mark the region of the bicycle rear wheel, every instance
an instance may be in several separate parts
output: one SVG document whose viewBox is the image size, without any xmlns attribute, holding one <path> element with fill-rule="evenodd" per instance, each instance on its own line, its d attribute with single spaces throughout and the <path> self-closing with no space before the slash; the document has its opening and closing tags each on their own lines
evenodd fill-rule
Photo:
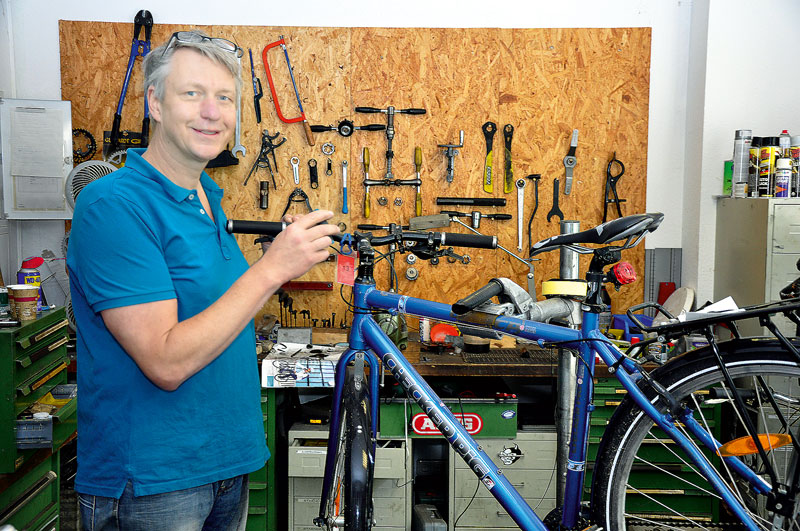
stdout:
<svg viewBox="0 0 800 531">
<path fill-rule="evenodd" d="M 740 523 L 689 459 L 630 398 L 626 398 L 610 420 L 595 462 L 592 490 L 592 509 L 594 520 L 608 530 L 724 529 L 727 524 Z M 798 440 L 800 436 L 800 362 L 772 340 L 740 340 L 719 344 L 723 359 L 745 401 L 748 415 L 760 434 L 785 432 L 780 419 L 784 417 L 791 435 L 790 442 L 781 446 L 767 442 L 764 446 L 778 482 L 794 491 L 794 513 L 784 517 L 767 508 L 767 498 L 757 492 L 710 450 L 704 449 L 704 453 L 725 482 L 730 485 L 759 526 L 766 529 L 800 531 L 800 503 L 798 491 Z M 709 347 L 685 354 L 653 372 L 653 376 L 679 400 L 694 411 L 694 418 L 723 443 L 746 435 L 742 418 L 736 411 L 729 389 Z M 739 458 L 771 484 L 762 459 L 756 454 Z M 667 408 L 658 400 L 661 411 Z M 774 405 L 769 398 L 770 391 L 775 401 Z"/>
</svg>

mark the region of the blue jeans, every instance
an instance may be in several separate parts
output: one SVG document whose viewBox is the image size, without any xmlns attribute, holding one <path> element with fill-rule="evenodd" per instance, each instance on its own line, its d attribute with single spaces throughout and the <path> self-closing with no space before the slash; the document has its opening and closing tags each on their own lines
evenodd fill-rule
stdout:
<svg viewBox="0 0 800 531">
<path fill-rule="evenodd" d="M 92 495 L 78 494 L 82 530 L 91 531 L 244 531 L 246 522 L 248 506 L 248 475 L 243 475 L 193 488 L 154 495 L 134 496 L 132 485 L 129 481 L 120 499 Z"/>
</svg>

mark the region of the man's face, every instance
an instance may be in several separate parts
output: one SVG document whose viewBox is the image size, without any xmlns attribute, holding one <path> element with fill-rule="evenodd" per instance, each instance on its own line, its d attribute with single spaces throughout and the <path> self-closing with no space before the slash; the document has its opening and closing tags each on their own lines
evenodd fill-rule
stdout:
<svg viewBox="0 0 800 531">
<path fill-rule="evenodd" d="M 148 90 L 148 99 L 152 116 L 159 123 L 157 137 L 167 155 L 178 163 L 203 167 L 223 151 L 230 139 L 236 121 L 235 84 L 232 74 L 224 67 L 191 49 L 181 48 L 175 52 L 171 60 L 171 69 L 166 79 L 163 101 L 154 97 L 152 86 Z"/>
</svg>

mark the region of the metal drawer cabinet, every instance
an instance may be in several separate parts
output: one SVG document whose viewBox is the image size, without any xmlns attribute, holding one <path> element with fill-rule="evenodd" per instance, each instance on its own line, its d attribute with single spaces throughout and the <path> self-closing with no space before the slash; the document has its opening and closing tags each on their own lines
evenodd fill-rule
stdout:
<svg viewBox="0 0 800 531">
<path fill-rule="evenodd" d="M 529 431 L 519 431 L 515 439 L 488 439 L 481 441 L 482 448 L 503 471 L 503 473 L 537 514 L 542 518 L 555 507 L 556 480 L 554 470 L 556 459 L 556 433 L 554 427 L 545 426 Z M 513 520 L 491 494 L 479 481 L 461 458 L 449 449 L 449 471 L 450 477 L 448 521 L 450 530 L 478 531 L 483 530 L 513 529 L 517 527 Z"/>
<path fill-rule="evenodd" d="M 289 473 L 289 529 L 293 531 L 319 531 L 312 522 L 318 514 L 326 454 L 327 426 L 295 425 L 289 432 L 288 465 Z M 411 517 L 411 493 L 410 468 L 407 464 L 405 442 L 401 440 L 379 440 L 375 460 L 373 496 L 376 525 L 373 531 L 397 531 L 403 529 L 410 529 Z"/>
<path fill-rule="evenodd" d="M 0 526 L 9 525 L 21 530 L 42 531 L 57 530 L 59 513 L 59 482 L 60 466 L 59 453 L 52 453 L 47 450 L 41 450 L 33 457 L 15 474 L 4 475 L 0 480 Z"/>
</svg>

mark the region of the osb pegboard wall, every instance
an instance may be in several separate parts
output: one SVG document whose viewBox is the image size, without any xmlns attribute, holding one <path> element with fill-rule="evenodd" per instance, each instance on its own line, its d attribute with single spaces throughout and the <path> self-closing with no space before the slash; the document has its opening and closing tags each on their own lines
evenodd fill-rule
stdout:
<svg viewBox="0 0 800 531">
<path fill-rule="evenodd" d="M 489 119 L 499 126 L 494 139 L 494 197 L 506 197 L 507 207 L 476 207 L 481 213 L 512 213 L 513 221 L 481 220 L 480 232 L 498 235 L 501 246 L 517 251 L 517 193 L 503 194 L 503 125 L 513 124 L 512 158 L 514 178 L 540 173 L 538 210 L 533 223 L 533 241 L 559 233 L 558 217 L 546 222 L 553 203 L 553 178 L 561 179 L 560 208 L 567 219 L 580 221 L 582 230 L 601 223 L 607 164 L 615 152 L 627 169 L 618 186 L 624 215 L 644 212 L 648 118 L 650 28 L 578 29 L 418 29 L 201 26 L 208 35 L 228 37 L 243 47 L 242 142 L 247 152 L 238 165 L 208 171 L 225 192 L 223 207 L 230 219 L 278 220 L 294 187 L 289 158 L 300 157 L 301 187 L 308 193 L 312 208 L 332 209 L 350 231 L 359 223 L 406 223 L 414 214 L 414 187 L 372 187 L 371 218 L 364 218 L 362 148 L 370 148 L 370 179 L 382 179 L 386 169 L 386 133 L 360 130 L 347 139 L 334 132 L 315 133 L 316 147 L 307 145 L 301 125 L 280 122 L 271 101 L 261 50 L 284 34 L 308 123 L 334 125 L 347 118 L 357 125 L 386 122 L 385 115 L 354 113 L 355 106 L 408 108 L 423 107 L 427 115 L 396 115 L 393 170 L 396 178 L 414 178 L 414 146 L 422 147 L 423 215 L 438 213 L 442 208 L 470 212 L 472 207 L 436 207 L 436 196 L 489 197 L 481 188 L 486 145 L 480 126 Z M 99 140 L 110 129 L 128 61 L 133 24 L 60 21 L 62 98 L 72 102 L 73 127 L 87 129 Z M 418 280 L 407 281 L 405 254 L 396 257 L 400 293 L 452 302 L 481 286 L 492 276 L 508 276 L 525 287 L 528 267 L 500 251 L 454 250 L 472 257 L 469 265 L 441 260 L 437 266 L 417 259 Z M 258 181 L 268 179 L 267 170 L 259 170 L 244 188 L 242 183 L 258 155 L 263 128 L 286 137 L 287 143 L 277 150 L 279 174 L 266 211 L 258 209 Z M 312 317 L 343 316 L 345 307 L 337 287 L 331 292 L 292 292 L 295 309 L 310 309 Z M 141 59 L 137 59 L 122 114 L 122 129 L 140 131 L 143 114 Z M 283 55 L 278 47 L 268 54 L 284 116 L 297 116 L 297 108 Z M 573 129 L 580 130 L 572 194 L 564 195 L 565 172 L 563 164 Z M 247 47 L 253 50 L 256 73 L 263 83 L 262 124 L 256 124 Z M 455 159 L 454 183 L 446 183 L 446 159 L 439 145 L 457 143 L 460 129 L 465 131 L 464 145 Z M 612 295 L 615 313 L 643 299 L 642 281 Z M 558 252 L 543 254 L 535 269 L 537 282 L 558 276 Z M 160 25 L 157 12 L 151 40 L 154 48 L 184 26 Z M 334 280 L 334 263 L 318 265 L 301 280 Z M 342 214 L 342 160 L 348 160 L 349 214 Z M 241 236 L 238 241 L 251 264 L 261 254 L 250 236 Z M 326 157 L 319 149 L 326 141 L 335 144 L 332 177 L 325 174 Z M 644 245 L 623 254 L 641 272 L 644 268 Z M 320 187 L 311 190 L 307 162 L 313 157 L 318 163 Z M 530 180 L 525 190 L 524 226 L 534 206 L 534 188 Z M 384 261 L 375 269 L 379 287 L 387 287 L 389 275 Z M 266 310 L 279 315 L 275 297 Z M 452 223 L 447 231 L 469 232 Z M 388 198 L 388 206 L 378 206 L 380 196 Z M 303 205 L 292 205 L 291 212 L 303 212 Z M 581 257 L 582 273 L 590 258 Z"/>
</svg>

